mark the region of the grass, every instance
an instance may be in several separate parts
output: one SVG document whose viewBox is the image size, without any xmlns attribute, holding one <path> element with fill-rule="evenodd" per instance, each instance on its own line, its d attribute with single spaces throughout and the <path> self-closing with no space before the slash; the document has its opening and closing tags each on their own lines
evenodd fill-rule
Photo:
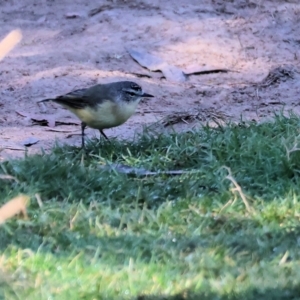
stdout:
<svg viewBox="0 0 300 300">
<path fill-rule="evenodd" d="M 300 241 L 300 153 L 297 149 L 300 143 L 300 119 L 294 115 L 287 116 L 276 115 L 272 121 L 261 124 L 251 123 L 229 124 L 215 128 L 204 126 L 201 130 L 178 134 L 164 135 L 146 131 L 134 142 L 115 141 L 99 143 L 91 140 L 88 144 L 89 155 L 83 157 L 79 149 L 72 147 L 54 148 L 52 153 L 5 162 L 0 165 L 0 173 L 15 176 L 19 182 L 0 180 L 0 198 L 2 203 L 22 192 L 32 196 L 28 210 L 29 220 L 12 219 L 0 228 L 0 299 L 101 299 L 285 299 L 299 299 L 300 263 L 299 245 Z M 162 174 L 151 176 L 137 176 L 101 169 L 105 163 L 119 163 L 152 171 L 183 170 L 192 172 L 178 176 Z M 33 196 L 40 193 L 43 203 L 41 208 Z M 235 182 L 241 187 L 240 191 L 236 189 Z"/>
</svg>

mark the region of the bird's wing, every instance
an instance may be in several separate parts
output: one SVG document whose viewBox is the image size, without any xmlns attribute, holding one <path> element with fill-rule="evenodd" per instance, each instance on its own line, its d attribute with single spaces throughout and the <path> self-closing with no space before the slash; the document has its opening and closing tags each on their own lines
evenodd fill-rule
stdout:
<svg viewBox="0 0 300 300">
<path fill-rule="evenodd" d="M 78 89 L 64 95 L 63 95 L 51 100 L 53 101 L 63 105 L 69 106 L 71 108 L 79 109 L 84 108 L 87 106 L 91 106 L 91 104 L 88 97 L 84 95 L 86 94 L 84 93 L 88 90 L 87 89 Z"/>
<path fill-rule="evenodd" d="M 84 96 L 84 95 L 87 90 L 86 88 L 82 89 L 78 89 L 64 95 L 65 96 L 76 97 L 80 97 Z"/>
</svg>

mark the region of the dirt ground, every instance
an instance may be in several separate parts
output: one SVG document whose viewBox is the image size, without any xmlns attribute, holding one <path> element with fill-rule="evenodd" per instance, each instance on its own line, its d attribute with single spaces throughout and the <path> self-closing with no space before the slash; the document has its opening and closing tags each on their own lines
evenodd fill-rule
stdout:
<svg viewBox="0 0 300 300">
<path fill-rule="evenodd" d="M 29 153 L 36 153 L 43 147 L 46 151 L 56 142 L 80 145 L 80 136 L 71 134 L 81 132 L 78 119 L 59 105 L 48 103 L 44 106 L 37 105 L 37 101 L 96 84 L 120 80 L 132 80 L 142 85 L 145 91 L 156 96 L 141 103 L 135 115 L 125 125 L 104 131 L 109 137 L 130 138 L 145 125 L 158 124 L 173 125 L 176 130 L 188 130 L 203 121 L 226 118 L 235 121 L 241 119 L 262 121 L 271 116 L 274 111 L 285 109 L 299 114 L 300 76 L 299 70 L 300 54 L 300 6 L 299 1 L 236 0 L 163 0 L 124 0 L 102 1 L 52 0 L 2 0 L 0 14 L 0 40 L 17 27 L 22 31 L 23 39 L 0 63 L 1 80 L 0 85 L 0 161 L 12 157 L 24 156 L 24 141 L 30 138 L 39 139 L 37 143 L 27 148 Z M 206 71 L 225 68 L 228 72 L 207 73 L 188 76 L 185 81 L 178 82 L 165 78 L 161 72 L 151 72 L 134 61 L 127 49 L 137 49 L 154 55 L 187 73 L 194 71 Z M 31 120 L 44 117 L 50 119 L 48 126 Z M 88 137 L 99 137 L 99 131 L 87 129 Z M 168 122 L 160 122 L 167 118 Z"/>
</svg>

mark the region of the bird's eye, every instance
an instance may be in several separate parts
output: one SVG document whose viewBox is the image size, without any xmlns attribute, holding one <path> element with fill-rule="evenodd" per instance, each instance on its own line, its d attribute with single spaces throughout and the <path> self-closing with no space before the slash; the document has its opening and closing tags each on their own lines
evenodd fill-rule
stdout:
<svg viewBox="0 0 300 300">
<path fill-rule="evenodd" d="M 131 96 L 136 96 L 136 93 L 128 91 L 125 92 Z"/>
</svg>

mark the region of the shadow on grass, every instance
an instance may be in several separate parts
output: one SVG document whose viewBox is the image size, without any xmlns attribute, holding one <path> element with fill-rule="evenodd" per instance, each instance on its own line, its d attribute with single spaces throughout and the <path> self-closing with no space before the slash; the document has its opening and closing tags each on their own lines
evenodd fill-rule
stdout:
<svg viewBox="0 0 300 300">
<path fill-rule="evenodd" d="M 99 233 L 92 233 L 86 228 L 77 228 L 73 231 L 66 228 L 51 228 L 47 226 L 43 227 L 39 225 L 32 226 L 25 225 L 12 228 L 4 227 L 0 232 L 0 250 L 3 251 L 8 248 L 23 249 L 29 249 L 34 252 L 51 253 L 59 257 L 63 257 L 73 252 L 77 253 L 84 252 L 87 259 L 94 257 L 98 249 L 100 258 L 111 261 L 116 265 L 122 265 L 131 258 L 135 260 L 140 260 L 147 263 L 153 260 L 162 264 L 168 264 L 169 260 L 178 257 L 186 257 L 193 253 L 208 253 L 213 249 L 225 256 L 230 257 L 239 264 L 249 261 L 255 262 L 262 261 L 271 261 L 277 257 L 281 257 L 289 250 L 288 261 L 300 259 L 300 254 L 297 250 L 300 233 L 300 225 L 288 228 L 277 228 L 272 230 L 264 231 L 258 222 L 250 220 L 241 220 L 229 219 L 224 223 L 212 218 L 204 224 L 205 228 L 200 235 L 188 233 L 180 234 L 175 232 L 170 235 L 164 231 L 148 234 L 146 230 L 142 230 L 138 233 L 126 232 L 126 228 L 118 231 L 118 236 L 103 236 Z M 107 223 L 102 226 L 109 226 Z"/>
<path fill-rule="evenodd" d="M 284 288 L 263 288 L 265 287 L 257 288 L 250 288 L 243 292 L 234 294 L 224 295 L 221 296 L 215 293 L 210 292 L 200 293 L 195 293 L 191 291 L 188 291 L 172 296 L 155 295 L 145 296 L 142 295 L 132 299 L 133 300 L 242 300 L 240 299 L 247 300 L 294 300 L 299 299 L 300 288 L 296 285 L 291 284 Z"/>
</svg>

